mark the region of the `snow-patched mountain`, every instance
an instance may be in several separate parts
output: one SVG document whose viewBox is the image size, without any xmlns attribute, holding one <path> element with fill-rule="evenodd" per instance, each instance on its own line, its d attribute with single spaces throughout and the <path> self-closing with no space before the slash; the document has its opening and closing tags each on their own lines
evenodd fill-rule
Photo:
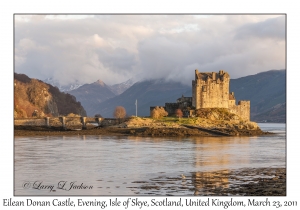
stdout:
<svg viewBox="0 0 300 210">
<path fill-rule="evenodd" d="M 117 95 L 120 95 L 121 94 L 133 85 L 136 81 L 136 80 L 132 78 L 122 83 L 117 84 L 109 86 L 110 90 Z"/>
<path fill-rule="evenodd" d="M 135 83 L 136 79 L 133 78 L 121 83 L 113 85 L 107 85 L 100 79 L 93 83 L 89 84 L 83 84 L 77 81 L 69 85 L 61 85 L 58 81 L 51 78 L 48 78 L 43 81 L 57 87 L 62 91 L 69 93 L 75 96 L 78 101 L 80 101 L 83 106 L 86 110 L 88 115 L 94 116 L 94 113 L 90 111 L 99 105 L 98 104 L 116 96 L 121 94 L 129 88 Z"/>
<path fill-rule="evenodd" d="M 74 83 L 67 85 L 59 85 L 61 84 L 57 81 L 59 80 L 55 80 L 52 78 L 48 78 L 42 81 L 49 84 L 50 84 L 50 85 L 58 87 L 60 91 L 67 92 L 78 88 L 82 86 L 84 84 L 80 83 L 77 79 Z"/>
<path fill-rule="evenodd" d="M 54 80 L 53 78 L 48 78 L 42 81 L 51 85 L 58 87 L 60 91 L 67 92 L 69 92 L 78 88 L 86 84 L 82 83 L 80 83 L 77 79 L 74 83 L 67 85 L 61 85 L 58 80 Z M 137 80 L 133 78 L 121 83 L 112 85 L 106 85 L 106 87 L 110 89 L 115 95 L 119 95 L 125 91 L 134 84 Z"/>
<path fill-rule="evenodd" d="M 127 116 L 135 115 L 136 109 L 135 102 L 138 101 L 138 116 L 150 116 L 150 106 L 164 106 L 166 102 L 174 102 L 183 95 L 186 96 L 191 96 L 192 92 L 191 86 L 180 84 L 182 83 L 171 81 L 167 81 L 163 79 L 158 79 L 156 80 L 148 80 L 140 82 L 137 82 L 121 94 L 107 100 L 94 107 L 88 113 L 94 114 L 98 113 L 105 117 L 113 117 L 114 108 L 118 106 L 123 106 L 126 110 Z"/>
<path fill-rule="evenodd" d="M 103 81 L 99 80 L 95 82 L 90 84 L 85 84 L 76 89 L 67 92 L 75 96 L 78 101 L 80 101 L 83 106 L 86 110 L 88 115 L 90 116 L 94 116 L 96 114 L 90 111 L 94 109 L 94 108 L 98 106 L 101 102 L 106 101 L 106 100 L 116 96 L 110 89 L 108 85 L 106 85 Z"/>
</svg>

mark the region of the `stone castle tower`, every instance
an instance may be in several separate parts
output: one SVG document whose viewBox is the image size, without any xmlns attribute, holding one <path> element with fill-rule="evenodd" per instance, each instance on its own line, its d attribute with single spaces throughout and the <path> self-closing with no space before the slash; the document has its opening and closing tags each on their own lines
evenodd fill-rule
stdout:
<svg viewBox="0 0 300 210">
<path fill-rule="evenodd" d="M 236 114 L 246 120 L 250 120 L 250 101 L 239 101 L 237 106 L 235 101 L 234 93 L 229 93 L 230 77 L 228 73 L 223 70 L 220 70 L 219 73 L 213 72 L 198 72 L 198 70 L 195 70 L 195 80 L 192 81 L 192 105 L 195 109 L 206 108 L 227 108 L 231 112 Z"/>
<path fill-rule="evenodd" d="M 229 108 L 229 99 L 235 98 L 229 93 L 229 85 L 230 77 L 228 73 L 222 70 L 219 71 L 219 73 L 213 72 L 198 72 L 198 70 L 195 70 L 195 80 L 192 81 L 192 104 L 196 109 L 203 108 Z"/>
<path fill-rule="evenodd" d="M 197 70 L 195 70 L 195 80 L 192 80 L 192 97 L 184 97 L 178 98 L 176 103 L 165 103 L 164 109 L 169 113 L 170 117 L 175 114 L 176 109 L 181 109 L 185 116 L 193 116 L 195 111 L 195 110 L 203 108 L 226 108 L 230 112 L 240 116 L 244 120 L 250 120 L 250 101 L 239 101 L 237 106 L 236 104 L 236 100 L 233 92 L 229 93 L 230 78 L 229 74 L 223 70 L 220 70 L 219 73 L 213 72 L 200 72 Z M 150 113 L 156 107 L 152 106 L 150 108 Z"/>
</svg>

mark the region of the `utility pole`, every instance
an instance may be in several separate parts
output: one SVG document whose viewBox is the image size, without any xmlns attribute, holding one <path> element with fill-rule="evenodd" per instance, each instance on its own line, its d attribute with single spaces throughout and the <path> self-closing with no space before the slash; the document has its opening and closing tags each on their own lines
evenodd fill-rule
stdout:
<svg viewBox="0 0 300 210">
<path fill-rule="evenodd" d="M 136 107 L 136 118 L 137 116 L 137 98 L 135 103 Z"/>
</svg>

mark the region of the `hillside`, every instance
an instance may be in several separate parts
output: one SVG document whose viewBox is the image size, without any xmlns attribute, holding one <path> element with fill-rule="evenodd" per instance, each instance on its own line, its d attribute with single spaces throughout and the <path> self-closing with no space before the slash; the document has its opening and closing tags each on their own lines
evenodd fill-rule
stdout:
<svg viewBox="0 0 300 210">
<path fill-rule="evenodd" d="M 251 104 L 251 120 L 259 122 L 285 122 L 286 114 L 286 70 L 272 70 L 236 79 L 231 79 L 230 84 L 230 91 L 233 91 L 237 101 L 242 100 L 250 100 Z"/>
<path fill-rule="evenodd" d="M 93 112 L 95 107 L 98 107 L 100 103 L 109 99 L 116 96 L 115 95 L 111 90 L 110 87 L 100 80 L 99 80 L 95 82 L 94 83 L 82 85 L 83 86 L 68 92 L 71 94 L 75 96 L 77 100 L 81 102 L 87 112 L 88 116 L 93 116 L 98 113 Z"/>
<path fill-rule="evenodd" d="M 75 97 L 69 94 L 64 93 L 60 92 L 58 88 L 51 85 L 45 83 L 39 80 L 30 78 L 24 74 L 20 74 L 14 73 L 14 116 L 20 118 L 31 117 L 34 111 L 37 110 L 38 112 L 37 116 L 43 117 L 44 116 L 53 116 L 66 115 L 70 113 L 78 114 L 82 116 L 86 116 L 86 113 L 80 102 L 77 102 Z"/>
<path fill-rule="evenodd" d="M 253 75 L 231 80 L 230 85 L 230 91 L 235 92 L 236 101 L 243 100 L 251 100 L 251 120 L 259 122 L 285 122 L 286 116 L 286 70 L 272 70 Z M 92 114 L 99 113 L 105 117 L 112 117 L 113 110 L 117 106 L 124 106 L 128 115 L 135 115 L 135 100 L 138 99 L 138 116 L 149 116 L 149 110 L 150 106 L 164 106 L 165 102 L 174 102 L 183 94 L 186 96 L 191 96 L 192 92 L 191 87 L 177 82 L 167 82 L 163 80 L 150 80 L 136 83 L 120 95 L 103 102 L 96 106 L 91 110 Z"/>
<path fill-rule="evenodd" d="M 135 102 L 137 98 L 138 102 L 138 116 L 150 116 L 150 106 L 164 106 L 164 102 L 173 102 L 183 94 L 187 96 L 191 94 L 191 87 L 182 84 L 178 82 L 174 82 L 161 80 L 151 80 L 149 81 L 137 82 L 123 93 L 115 97 L 101 103 L 96 107 L 92 111 L 93 114 L 98 113 L 105 117 L 113 117 L 113 112 L 116 106 L 123 106 L 126 110 L 128 116 L 135 115 L 136 112 L 135 107 Z"/>
</svg>

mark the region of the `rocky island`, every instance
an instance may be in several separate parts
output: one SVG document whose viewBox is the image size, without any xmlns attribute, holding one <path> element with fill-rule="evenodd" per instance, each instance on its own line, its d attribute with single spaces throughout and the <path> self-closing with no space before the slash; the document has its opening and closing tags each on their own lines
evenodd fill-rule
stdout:
<svg viewBox="0 0 300 210">
<path fill-rule="evenodd" d="M 229 94 L 230 75 L 223 70 L 217 72 L 199 72 L 195 69 L 195 80 L 192 81 L 192 97 L 184 97 L 178 98 L 176 103 L 165 103 L 165 107 L 150 107 L 150 117 L 107 118 L 71 116 L 63 117 L 47 117 L 44 119 L 29 119 L 21 122 L 15 119 L 15 135 L 124 135 L 147 136 L 248 136 L 270 134 L 269 132 L 263 132 L 256 123 L 250 121 L 250 101 L 245 100 L 239 101 L 237 105 L 233 91 Z"/>
<path fill-rule="evenodd" d="M 32 125 L 32 120 L 27 120 L 27 123 L 23 123 L 15 124 L 15 136 L 24 135 L 28 136 L 33 135 L 125 135 L 163 137 L 170 136 L 174 137 L 201 136 L 250 136 L 272 134 L 268 132 L 263 132 L 255 122 L 235 120 L 236 115 L 227 112 L 223 109 L 210 109 L 208 110 L 202 111 L 202 114 L 208 116 L 183 118 L 177 117 L 166 117 L 155 119 L 148 117 L 131 117 L 126 119 L 122 119 L 120 123 L 118 119 L 103 119 L 97 122 L 100 123 L 95 125 L 96 121 L 92 121 L 93 118 L 88 118 L 84 127 L 79 117 L 65 118 L 66 123 L 64 128 L 58 118 L 51 118 L 49 127 L 41 124 Z M 41 123 L 45 121 L 44 119 L 40 119 Z"/>
</svg>

